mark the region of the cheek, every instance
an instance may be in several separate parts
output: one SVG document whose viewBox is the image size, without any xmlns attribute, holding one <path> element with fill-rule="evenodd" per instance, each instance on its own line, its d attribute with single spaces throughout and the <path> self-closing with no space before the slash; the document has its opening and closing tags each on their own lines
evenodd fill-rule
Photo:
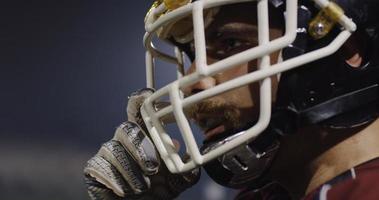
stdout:
<svg viewBox="0 0 379 200">
<path fill-rule="evenodd" d="M 255 100 L 254 98 L 254 94 L 257 87 L 252 86 L 258 84 L 251 84 L 249 85 L 243 86 L 239 88 L 234 89 L 223 94 L 221 96 L 228 102 L 235 105 L 240 108 L 252 108 L 254 105 Z M 218 84 L 220 84 L 239 77 L 248 74 L 250 70 L 251 72 L 250 65 L 245 64 L 247 65 L 242 65 L 226 71 L 215 76 L 216 80 L 217 80 Z"/>
<path fill-rule="evenodd" d="M 260 91 L 258 82 L 256 82 L 232 90 L 221 95 L 228 102 L 232 103 L 240 108 L 247 109 L 246 111 L 249 112 L 253 110 L 259 109 L 259 99 Z M 253 61 L 248 64 L 242 65 L 229 70 L 219 74 L 216 77 L 218 84 L 231 80 L 255 71 L 257 70 L 257 65 L 255 61 Z M 277 75 L 273 77 L 271 77 L 272 83 L 272 101 L 276 101 L 276 95 L 278 83 Z M 271 56 L 272 63 L 276 63 L 279 53 L 276 53 Z"/>
</svg>

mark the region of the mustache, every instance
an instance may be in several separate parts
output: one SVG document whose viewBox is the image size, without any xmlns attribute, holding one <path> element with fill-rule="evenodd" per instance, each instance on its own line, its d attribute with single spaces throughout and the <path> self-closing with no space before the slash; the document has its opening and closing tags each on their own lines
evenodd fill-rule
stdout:
<svg viewBox="0 0 379 200">
<path fill-rule="evenodd" d="M 221 122 L 226 126 L 230 128 L 237 129 L 242 126 L 241 117 L 241 112 L 238 107 L 238 106 L 232 103 L 228 102 L 224 99 L 220 98 L 213 98 L 204 100 L 195 104 L 183 108 L 185 114 L 187 118 L 193 120 L 201 128 L 211 128 L 206 126 L 209 120 L 215 120 Z M 162 117 L 162 121 L 167 124 L 177 122 L 174 116 L 172 113 Z M 167 102 L 158 102 L 155 106 L 159 109 L 163 108 L 171 104 Z"/>
<path fill-rule="evenodd" d="M 186 110 L 186 114 L 201 126 L 204 125 L 200 122 L 196 120 L 200 120 L 199 119 L 203 121 L 208 119 L 201 119 L 201 116 L 208 116 L 212 118 L 216 117 L 222 119 L 223 123 L 232 127 L 236 127 L 240 126 L 240 121 L 241 113 L 237 105 L 227 102 L 223 99 L 219 98 L 213 98 L 211 99 L 204 100 L 198 103 L 188 107 Z"/>
</svg>

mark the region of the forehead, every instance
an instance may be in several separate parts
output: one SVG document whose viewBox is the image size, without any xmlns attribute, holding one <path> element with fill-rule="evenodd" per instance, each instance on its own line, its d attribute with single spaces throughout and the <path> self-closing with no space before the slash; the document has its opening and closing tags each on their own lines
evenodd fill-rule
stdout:
<svg viewBox="0 0 379 200">
<path fill-rule="evenodd" d="M 251 27 L 257 27 L 257 6 L 256 2 L 249 2 L 247 3 L 241 3 L 222 6 L 216 16 L 214 16 L 214 20 L 209 28 L 214 27 L 219 27 L 228 24 L 236 23 L 240 24 L 244 24 Z M 284 20 L 283 13 L 271 6 L 269 6 L 269 15 L 270 29 L 283 30 L 284 28 Z"/>
<path fill-rule="evenodd" d="M 222 6 L 216 16 L 212 24 L 214 26 L 218 26 L 230 23 L 244 23 L 256 26 L 257 22 L 257 12 L 256 3 L 237 3 L 239 4 L 234 4 Z"/>
</svg>

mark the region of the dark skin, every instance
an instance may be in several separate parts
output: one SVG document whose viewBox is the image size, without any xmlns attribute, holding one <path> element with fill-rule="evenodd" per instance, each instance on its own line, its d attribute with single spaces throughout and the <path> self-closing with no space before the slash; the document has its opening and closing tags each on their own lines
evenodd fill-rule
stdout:
<svg viewBox="0 0 379 200">
<path fill-rule="evenodd" d="M 379 127 L 379 120 L 371 124 L 353 129 L 336 131 L 320 127 L 306 127 L 291 136 L 283 137 L 280 150 L 268 174 L 270 178 L 279 182 L 288 190 L 295 199 L 301 198 L 325 182 L 357 165 L 379 156 L 379 135 L 377 131 Z M 255 17 L 251 15 L 256 7 L 243 5 L 233 5 L 222 8 L 212 24 L 206 30 L 208 64 L 212 63 L 257 45 L 257 25 Z M 257 117 L 259 102 L 258 83 L 252 84 L 230 91 L 209 99 L 209 102 L 216 101 L 222 110 L 224 104 L 232 105 L 232 109 L 235 113 L 233 120 L 238 121 L 242 124 L 222 124 L 210 132 L 210 127 L 202 126 L 208 137 L 219 134 L 224 131 L 248 122 Z M 212 77 L 208 77 L 185 89 L 185 94 L 190 95 L 202 91 L 256 70 L 256 60 L 240 65 Z M 342 58 L 353 67 L 360 65 L 362 60 L 360 48 L 354 48 L 354 39 L 351 39 L 340 52 Z M 205 118 L 216 117 L 223 114 L 213 107 L 207 111 L 208 114 L 204 117 L 199 113 L 195 120 L 199 122 Z M 270 40 L 282 36 L 282 30 L 278 28 L 270 28 Z M 272 77 L 273 97 L 274 101 L 278 82 L 276 77 Z M 271 63 L 276 63 L 280 52 L 275 52 L 271 57 Z M 197 69 L 193 63 L 187 73 L 192 73 Z"/>
</svg>

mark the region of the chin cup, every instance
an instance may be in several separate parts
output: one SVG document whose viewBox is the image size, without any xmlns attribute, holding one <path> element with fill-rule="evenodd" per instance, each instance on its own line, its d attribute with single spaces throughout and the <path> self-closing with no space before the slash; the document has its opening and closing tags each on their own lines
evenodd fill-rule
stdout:
<svg viewBox="0 0 379 200">
<path fill-rule="evenodd" d="M 261 145 L 263 144 L 267 144 L 267 138 L 258 137 L 257 140 L 238 147 L 231 151 L 204 165 L 204 169 L 213 180 L 219 184 L 228 187 L 237 189 L 253 185 L 260 185 L 262 182 L 262 175 L 266 172 L 275 156 L 276 153 L 280 145 L 278 141 L 276 140 L 271 141 L 269 145 Z M 245 132 L 241 132 L 220 141 L 211 144 L 204 148 L 203 153 L 209 152 L 211 150 L 230 141 L 234 138 Z"/>
</svg>

